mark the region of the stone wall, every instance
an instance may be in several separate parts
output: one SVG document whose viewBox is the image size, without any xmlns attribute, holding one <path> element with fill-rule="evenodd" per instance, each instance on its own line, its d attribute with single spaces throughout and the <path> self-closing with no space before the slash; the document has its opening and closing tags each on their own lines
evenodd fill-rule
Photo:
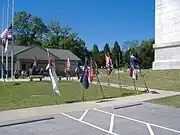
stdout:
<svg viewBox="0 0 180 135">
<path fill-rule="evenodd" d="M 155 52 L 155 60 L 153 63 L 153 68 L 154 70 L 159 69 L 180 69 L 180 23 L 180 0 L 155 0 L 155 42 L 154 46 Z"/>
</svg>

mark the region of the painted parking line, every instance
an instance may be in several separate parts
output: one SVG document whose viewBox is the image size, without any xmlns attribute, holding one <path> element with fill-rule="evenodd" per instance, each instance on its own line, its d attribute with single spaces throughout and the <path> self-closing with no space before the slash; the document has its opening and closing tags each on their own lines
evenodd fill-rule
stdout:
<svg viewBox="0 0 180 135">
<path fill-rule="evenodd" d="M 86 114 L 87 114 L 88 110 L 85 110 L 85 111 L 82 115 L 79 120 L 82 121 Z"/>
<path fill-rule="evenodd" d="M 113 115 L 112 113 L 111 118 L 110 124 L 109 131 L 111 134 L 113 132 L 114 120 L 114 114 Z"/>
<path fill-rule="evenodd" d="M 154 133 L 149 123 L 146 124 L 148 129 L 150 133 L 150 135 L 154 135 Z"/>
<path fill-rule="evenodd" d="M 178 133 L 180 133 L 180 131 L 166 127 L 151 123 L 146 122 L 139 120 L 135 119 L 125 116 L 112 113 L 101 110 L 94 108 L 93 110 L 97 111 L 111 115 L 117 116 L 118 117 L 126 119 L 140 123 L 147 125 L 148 131 L 149 129 L 150 134 L 154 135 L 153 130 L 152 132 L 151 126 L 157 127 L 163 129 Z"/>
<path fill-rule="evenodd" d="M 11 121 L 0 122 L 0 128 L 3 127 L 7 127 L 11 126 L 20 125 L 31 123 L 39 122 L 42 121 L 46 121 L 56 119 L 53 117 L 49 116 L 45 117 L 47 116 L 43 117 L 32 118 L 26 119 L 22 119 Z"/>
<path fill-rule="evenodd" d="M 69 115 L 65 113 L 61 113 L 62 115 L 74 120 L 87 125 L 94 128 L 104 132 L 107 133 L 111 134 L 112 135 L 120 135 L 112 132 L 113 128 L 113 124 L 111 122 L 109 131 L 99 127 L 87 122 L 83 121 L 83 119 L 87 113 L 89 111 L 86 110 L 80 118 L 81 119 L 78 119 Z"/>
</svg>

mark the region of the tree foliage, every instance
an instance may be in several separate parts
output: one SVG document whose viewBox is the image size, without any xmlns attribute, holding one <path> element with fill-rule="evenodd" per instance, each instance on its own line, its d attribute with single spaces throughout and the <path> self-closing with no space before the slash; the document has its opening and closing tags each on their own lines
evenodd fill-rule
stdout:
<svg viewBox="0 0 180 135">
<path fill-rule="evenodd" d="M 119 44 L 118 41 L 115 41 L 114 45 L 112 49 L 112 60 L 115 61 L 117 60 L 117 65 L 115 65 L 119 67 L 122 63 L 123 59 L 122 58 L 122 52 Z"/>
<path fill-rule="evenodd" d="M 109 44 L 106 43 L 104 47 L 104 53 L 109 53 L 110 55 L 110 48 Z"/>
<path fill-rule="evenodd" d="M 104 46 L 102 50 L 99 50 L 98 45 L 94 44 L 91 52 L 87 49 L 85 41 L 79 37 L 79 34 L 73 31 L 71 27 L 67 26 L 61 26 L 59 22 L 57 20 L 53 20 L 51 21 L 47 24 L 44 23 L 41 18 L 37 16 L 33 16 L 33 15 L 24 11 L 19 12 L 15 13 L 14 20 L 14 31 L 13 31 L 15 39 L 15 44 L 20 45 L 26 46 L 37 45 L 44 47 L 59 49 L 65 49 L 69 50 L 75 54 L 77 56 L 84 62 L 85 58 L 85 57 L 90 58 L 92 55 L 95 61 L 96 60 L 98 67 L 105 66 L 105 53 L 109 53 L 114 63 L 117 58 L 118 62 L 119 64 L 120 62 L 120 67 L 129 67 L 129 58 L 130 54 L 134 54 L 137 58 L 139 58 L 141 62 L 140 66 L 142 67 L 140 68 L 150 68 L 152 67 L 152 63 L 154 60 L 154 48 L 153 50 L 154 39 L 144 40 L 141 43 L 137 40 L 129 40 L 125 41 L 121 46 L 118 42 L 119 41 L 115 41 L 111 48 L 109 44 L 107 42 Z"/>
<path fill-rule="evenodd" d="M 41 18 L 37 16 L 32 16 L 31 14 L 24 11 L 20 12 L 15 13 L 14 22 L 14 27 L 15 43 L 19 45 L 27 46 L 36 45 L 41 45 L 43 39 L 47 32 L 47 27 L 43 22 Z"/>
<path fill-rule="evenodd" d="M 141 62 L 140 64 L 141 68 L 143 68 L 147 69 L 152 67 L 152 63 L 154 60 L 154 51 L 153 47 L 154 39 L 151 39 L 146 41 L 144 40 L 142 41 L 140 46 L 138 48 L 138 56 Z"/>
<path fill-rule="evenodd" d="M 102 55 L 101 57 L 98 46 L 95 44 L 93 46 L 92 54 L 93 58 L 96 62 L 99 68 L 101 64 L 102 66 L 102 60 L 101 62 L 102 57 L 101 59 Z"/>
</svg>

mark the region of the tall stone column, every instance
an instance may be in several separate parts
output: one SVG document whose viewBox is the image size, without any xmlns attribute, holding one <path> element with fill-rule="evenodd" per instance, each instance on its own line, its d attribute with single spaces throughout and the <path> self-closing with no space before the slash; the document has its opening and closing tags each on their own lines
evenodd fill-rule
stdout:
<svg viewBox="0 0 180 135">
<path fill-rule="evenodd" d="M 164 69 L 180 69 L 180 0 L 155 0 L 155 42 L 154 46 L 155 52 L 155 60 L 153 63 L 153 70 Z"/>
</svg>

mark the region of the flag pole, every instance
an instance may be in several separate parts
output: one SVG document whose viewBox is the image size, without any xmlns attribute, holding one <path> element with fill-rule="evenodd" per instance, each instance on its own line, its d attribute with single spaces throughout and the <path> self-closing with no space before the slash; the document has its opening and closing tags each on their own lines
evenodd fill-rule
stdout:
<svg viewBox="0 0 180 135">
<path fill-rule="evenodd" d="M 107 66 L 107 71 L 108 81 L 108 85 L 110 88 L 110 83 L 109 78 L 110 76 L 108 72 L 108 68 Z"/>
<path fill-rule="evenodd" d="M 8 51 L 7 49 L 6 56 L 6 73 L 7 71 L 6 75 L 6 79 L 8 79 Z M 9 12 L 10 0 L 8 0 L 7 13 L 7 27 L 8 29 L 9 21 Z"/>
<path fill-rule="evenodd" d="M 116 57 L 116 62 L 118 74 L 119 85 L 120 91 L 120 96 L 122 94 L 121 91 L 122 85 L 121 87 L 120 75 L 119 70 L 118 61 Z"/>
<path fill-rule="evenodd" d="M 110 88 L 110 82 L 109 78 L 110 76 L 107 70 L 108 78 L 108 85 Z"/>
<path fill-rule="evenodd" d="M 137 90 L 137 94 L 138 93 L 135 82 L 135 79 L 133 79 L 134 89 L 136 92 Z"/>
<path fill-rule="evenodd" d="M 147 92 L 149 92 L 149 90 L 146 82 L 144 78 L 144 76 L 141 72 L 140 70 L 141 77 L 143 78 L 143 79 L 146 89 Z"/>
<path fill-rule="evenodd" d="M 87 58 L 85 58 L 85 61 L 83 73 L 84 75 L 85 70 L 87 67 Z M 83 102 L 85 98 L 84 97 L 84 92 L 85 90 L 83 86 L 82 87 L 82 100 Z M 81 79 L 82 79 L 82 78 L 81 77 Z"/>
<path fill-rule="evenodd" d="M 135 81 L 137 78 L 136 70 L 135 67 L 130 67 L 130 74 L 132 78 L 134 87 L 134 90 L 137 91 L 138 94 L 138 92 L 136 86 L 136 81 Z"/>
<path fill-rule="evenodd" d="M 95 72 L 98 83 L 99 86 L 102 94 L 103 95 L 103 99 L 105 99 L 105 97 L 102 86 L 101 85 L 100 80 L 98 76 L 98 69 L 97 65 L 95 66 L 96 68 Z M 93 62 L 93 67 L 95 63 L 94 64 L 95 60 L 92 58 L 94 57 L 91 57 Z"/>
<path fill-rule="evenodd" d="M 83 94 L 82 97 L 82 101 L 86 100 L 85 99 L 84 94 L 85 89 L 82 87 Z"/>
<path fill-rule="evenodd" d="M 122 88 L 121 78 L 120 77 L 120 72 L 119 74 L 120 70 L 120 51 L 119 53 L 119 65 L 118 70 L 119 78 L 120 88 Z"/>
<path fill-rule="evenodd" d="M 2 33 L 4 29 L 4 6 L 3 4 L 2 13 Z M 4 58 L 3 53 L 4 55 L 4 49 L 3 45 L 1 46 L 2 48 L 1 54 L 2 52 L 1 57 L 1 63 L 4 64 Z M 3 80 L 3 74 L 4 70 L 2 65 L 1 70 L 1 77 Z"/>
<path fill-rule="evenodd" d="M 49 49 L 47 49 L 48 57 L 48 61 L 49 67 L 50 69 L 50 58 Z M 56 94 L 54 90 L 53 91 L 53 95 L 55 103 L 56 105 L 57 103 Z"/>
<path fill-rule="evenodd" d="M 11 52 L 11 81 L 13 78 L 13 60 L 14 60 L 13 56 L 14 42 L 13 30 L 14 26 L 14 0 L 12 0 L 12 39 Z"/>
<path fill-rule="evenodd" d="M 102 94 L 104 99 L 105 99 L 105 97 L 101 84 L 97 73 L 98 71 L 98 69 L 96 73 L 95 71 L 97 79 L 100 87 L 101 91 Z"/>
<path fill-rule="evenodd" d="M 110 88 L 110 79 L 109 81 L 110 74 L 108 72 L 108 68 L 110 67 L 107 67 L 107 71 L 108 79 L 108 85 Z M 107 53 L 109 58 L 110 59 L 110 55 L 111 54 Z M 109 61 L 110 61 L 111 60 L 109 60 Z M 109 62 L 108 61 L 108 63 L 109 63 Z M 109 66 L 109 65 L 108 64 L 108 66 Z"/>
<path fill-rule="evenodd" d="M 119 71 L 118 61 L 116 57 L 116 62 L 118 74 L 119 86 L 121 88 L 120 76 Z"/>
</svg>

